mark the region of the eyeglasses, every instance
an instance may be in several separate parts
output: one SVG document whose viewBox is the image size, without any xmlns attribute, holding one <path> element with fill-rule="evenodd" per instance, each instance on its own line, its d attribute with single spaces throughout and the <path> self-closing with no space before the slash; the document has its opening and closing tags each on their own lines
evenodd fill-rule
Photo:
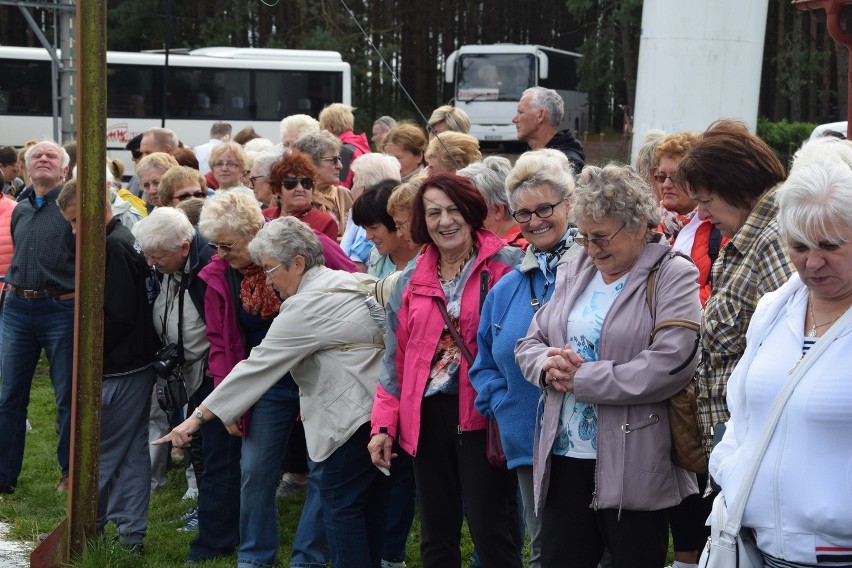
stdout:
<svg viewBox="0 0 852 568">
<path fill-rule="evenodd" d="M 206 193 L 202 191 L 196 191 L 196 192 L 178 195 L 175 195 L 174 198 L 181 202 L 187 200 L 191 198 L 202 198 L 202 199 L 206 197 Z"/>
<path fill-rule="evenodd" d="M 227 253 L 232 251 L 233 247 L 243 239 L 239 239 L 230 244 L 219 243 L 212 241 L 208 242 L 208 246 L 214 250 L 218 252 L 219 249 L 221 249 Z"/>
<path fill-rule="evenodd" d="M 266 177 L 268 176 L 262 175 L 258 176 L 252 176 L 248 178 L 250 182 L 252 188 L 255 188 L 255 180 Z"/>
<path fill-rule="evenodd" d="M 663 184 L 668 178 L 673 184 L 677 184 L 680 182 L 679 178 L 673 175 L 661 172 L 657 172 L 652 176 L 658 183 Z"/>
<path fill-rule="evenodd" d="M 264 272 L 267 278 L 272 277 L 273 273 L 280 268 L 283 264 L 284 263 L 281 263 L 277 265 L 276 266 L 269 269 L 264 269 Z"/>
<path fill-rule="evenodd" d="M 540 219 L 544 219 L 552 216 L 556 207 L 565 200 L 562 200 L 553 204 L 543 204 L 532 211 L 523 209 L 515 212 L 511 216 L 519 223 L 526 223 L 532 220 L 533 213 Z"/>
<path fill-rule="evenodd" d="M 320 156 L 319 161 L 326 161 L 335 163 L 340 162 L 342 162 L 341 157 L 340 155 L 335 155 L 333 156 L 325 157 L 321 157 Z"/>
<path fill-rule="evenodd" d="M 234 162 L 230 162 L 218 161 L 212 164 L 214 169 L 220 168 L 233 169 L 239 168 L 241 165 Z"/>
<path fill-rule="evenodd" d="M 302 188 L 308 190 L 312 189 L 313 185 L 313 180 L 308 177 L 297 178 L 293 177 L 284 177 L 281 184 L 286 190 L 294 190 L 297 185 L 301 185 Z"/>
<path fill-rule="evenodd" d="M 408 220 L 404 220 L 406 221 L 396 222 L 395 220 L 395 226 L 396 230 L 400 230 L 403 229 L 408 222 Z"/>
<path fill-rule="evenodd" d="M 609 238 L 590 238 L 581 235 L 575 236 L 573 241 L 584 247 L 591 243 L 600 248 L 605 248 L 609 246 L 614 238 L 622 231 L 626 224 L 625 224 Z"/>
</svg>

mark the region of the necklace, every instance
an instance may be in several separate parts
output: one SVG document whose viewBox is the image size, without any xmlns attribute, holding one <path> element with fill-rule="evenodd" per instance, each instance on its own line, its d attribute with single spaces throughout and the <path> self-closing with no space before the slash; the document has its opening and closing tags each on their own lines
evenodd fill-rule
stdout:
<svg viewBox="0 0 852 568">
<path fill-rule="evenodd" d="M 838 316 L 827 322 L 821 324 L 817 324 L 814 313 L 813 304 L 812 300 L 810 298 L 808 303 L 810 316 L 812 321 L 812 325 L 810 329 L 807 333 L 807 337 L 813 338 L 817 337 L 817 331 L 819 328 L 827 326 L 835 322 L 841 318 L 849 308 L 849 306 L 842 312 Z"/>
<path fill-rule="evenodd" d="M 460 274 L 464 267 L 470 259 L 474 256 L 476 249 L 472 246 L 466 255 L 458 266 L 455 272 L 451 278 L 446 278 L 442 275 L 441 266 L 441 260 L 439 257 L 437 264 L 437 274 L 441 283 L 446 283 L 451 281 L 455 279 Z"/>
</svg>

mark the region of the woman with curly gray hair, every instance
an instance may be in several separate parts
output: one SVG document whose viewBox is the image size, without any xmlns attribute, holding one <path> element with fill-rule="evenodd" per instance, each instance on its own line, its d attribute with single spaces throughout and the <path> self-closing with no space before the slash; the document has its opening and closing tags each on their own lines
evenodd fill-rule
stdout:
<svg viewBox="0 0 852 568">
<path fill-rule="evenodd" d="M 690 261 L 673 253 L 661 236 L 647 229 L 659 221 L 658 207 L 646 183 L 626 166 L 610 165 L 603 168 L 588 166 L 581 173 L 574 196 L 574 218 L 579 231 L 573 240 L 585 249 L 558 270 L 552 300 L 536 313 L 527 336 L 518 342 L 515 353 L 520 368 L 527 380 L 543 389 L 544 409 L 533 457 L 533 478 L 536 508 L 541 521 L 541 567 L 563 566 L 569 557 L 572 566 L 594 568 L 607 547 L 615 567 L 659 567 L 665 563 L 668 540 L 667 509 L 697 491 L 695 476 L 672 463 L 667 400 L 686 386 L 695 373 L 695 333 L 683 327 L 667 327 L 653 335 L 654 323 L 672 319 L 698 320 L 700 313 L 696 269 Z M 650 296 L 646 287 L 655 281 Z"/>
</svg>

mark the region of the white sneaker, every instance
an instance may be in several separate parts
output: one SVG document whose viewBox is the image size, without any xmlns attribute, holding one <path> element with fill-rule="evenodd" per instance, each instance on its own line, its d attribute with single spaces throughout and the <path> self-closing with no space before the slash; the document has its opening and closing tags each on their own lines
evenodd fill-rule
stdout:
<svg viewBox="0 0 852 568">
<path fill-rule="evenodd" d="M 183 494 L 182 500 L 194 500 L 198 498 L 198 489 L 196 488 L 188 488 L 184 495 Z"/>
<path fill-rule="evenodd" d="M 289 473 L 285 473 L 282 477 L 276 492 L 276 496 L 280 499 L 299 493 L 305 490 L 308 482 L 299 480 Z"/>
<path fill-rule="evenodd" d="M 406 564 L 404 561 L 398 562 L 393 562 L 385 560 L 381 560 L 381 568 L 406 568 Z"/>
</svg>

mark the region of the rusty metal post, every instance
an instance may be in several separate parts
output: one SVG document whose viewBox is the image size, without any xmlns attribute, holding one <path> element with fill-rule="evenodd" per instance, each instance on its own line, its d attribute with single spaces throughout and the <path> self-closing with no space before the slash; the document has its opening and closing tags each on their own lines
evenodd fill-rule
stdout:
<svg viewBox="0 0 852 568">
<path fill-rule="evenodd" d="M 71 462 L 71 483 L 69 489 L 69 557 L 83 557 L 87 547 L 96 537 L 97 499 L 91 498 L 97 495 L 100 440 L 100 419 L 103 366 L 103 317 L 105 260 L 106 154 L 106 15 L 107 11 L 106 0 L 77 1 L 77 41 L 78 179 L 77 298 L 75 319 L 74 396 Z"/>
</svg>

